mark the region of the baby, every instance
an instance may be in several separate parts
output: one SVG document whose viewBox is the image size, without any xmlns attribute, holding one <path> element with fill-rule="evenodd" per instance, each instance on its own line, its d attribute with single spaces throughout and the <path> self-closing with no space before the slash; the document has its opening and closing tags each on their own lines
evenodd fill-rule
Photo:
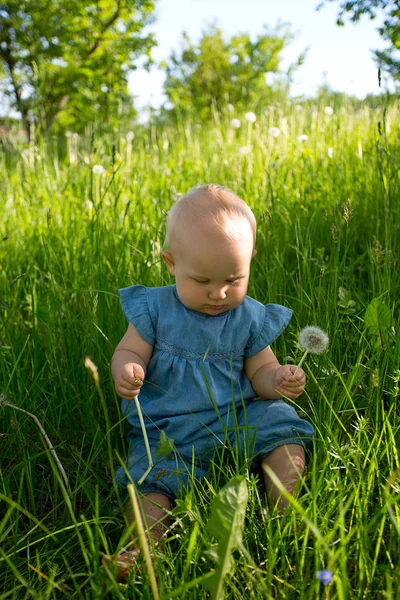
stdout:
<svg viewBox="0 0 400 600">
<path fill-rule="evenodd" d="M 122 398 L 122 408 L 131 427 L 129 434 L 130 454 L 126 467 L 116 473 L 121 487 L 131 480 L 137 483 L 149 465 L 137 411 L 133 399 L 139 394 L 148 437 L 155 465 L 140 487 L 142 510 L 153 538 L 159 541 L 168 523 L 167 514 L 178 492 L 194 477 L 198 480 L 205 476 L 211 459 L 217 460 L 216 450 L 228 441 L 251 457 L 255 466 L 269 466 L 289 492 L 293 492 L 305 469 L 304 447 L 314 434 L 312 425 L 297 415 L 296 411 L 280 398 L 296 399 L 303 392 L 305 385 L 305 372 L 294 365 L 281 365 L 269 346 L 283 331 L 291 318 L 292 310 L 276 304 L 263 305 L 247 295 L 251 261 L 256 253 L 256 220 L 248 205 L 225 186 L 210 184 L 190 189 L 170 210 L 162 259 L 175 279 L 174 285 L 152 288 L 136 285 L 119 290 L 123 310 L 129 322 L 127 331 L 115 350 L 112 360 L 112 374 L 117 392 Z M 272 503 L 281 511 L 287 502 L 262 468 L 266 491 Z M 173 440 L 173 453 L 169 456 L 155 457 L 161 431 Z M 137 549 L 119 556 L 121 571 L 134 561 Z M 128 505 L 126 511 L 129 521 L 134 521 Z"/>
</svg>

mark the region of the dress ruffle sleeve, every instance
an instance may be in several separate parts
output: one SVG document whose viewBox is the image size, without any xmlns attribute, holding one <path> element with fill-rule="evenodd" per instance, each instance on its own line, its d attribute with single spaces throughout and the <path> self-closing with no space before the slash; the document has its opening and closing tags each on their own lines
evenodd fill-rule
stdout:
<svg viewBox="0 0 400 600">
<path fill-rule="evenodd" d="M 264 314 L 260 314 L 259 325 L 258 329 L 254 327 L 254 331 L 250 331 L 250 337 L 245 349 L 244 358 L 248 358 L 256 354 L 271 344 L 284 330 L 287 326 L 292 316 L 292 310 L 281 305 L 275 304 L 269 304 L 264 306 Z"/>
<path fill-rule="evenodd" d="M 128 320 L 135 328 L 141 337 L 150 344 L 154 346 L 156 338 L 154 324 L 151 317 L 147 297 L 147 291 L 145 287 L 141 285 L 135 285 L 125 288 L 118 289 L 118 293 L 120 298 L 123 311 Z"/>
</svg>

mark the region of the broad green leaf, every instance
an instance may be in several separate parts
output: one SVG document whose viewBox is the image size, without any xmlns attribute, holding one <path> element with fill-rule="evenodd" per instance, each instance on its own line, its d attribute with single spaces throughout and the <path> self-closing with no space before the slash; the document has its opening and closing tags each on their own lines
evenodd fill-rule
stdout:
<svg viewBox="0 0 400 600">
<path fill-rule="evenodd" d="M 366 331 L 372 336 L 378 336 L 381 344 L 383 347 L 383 341 L 392 324 L 392 317 L 390 309 L 377 298 L 374 298 L 368 306 L 365 313 L 364 322 Z"/>
<path fill-rule="evenodd" d="M 168 437 L 165 432 L 165 431 L 162 430 L 160 435 L 160 439 L 156 450 L 156 457 L 168 456 L 169 455 L 173 452 L 174 443 L 174 439 L 168 438 Z"/>
<path fill-rule="evenodd" d="M 247 485 L 244 476 L 237 476 L 221 489 L 211 506 L 211 515 L 207 527 L 207 531 L 218 540 L 217 557 L 218 555 L 218 565 L 213 576 L 207 580 L 206 585 L 211 591 L 213 600 L 220 600 L 224 598 L 224 578 L 231 568 L 232 562 L 232 554 L 233 550 L 241 545 L 242 541 L 242 534 L 248 497 Z"/>
</svg>

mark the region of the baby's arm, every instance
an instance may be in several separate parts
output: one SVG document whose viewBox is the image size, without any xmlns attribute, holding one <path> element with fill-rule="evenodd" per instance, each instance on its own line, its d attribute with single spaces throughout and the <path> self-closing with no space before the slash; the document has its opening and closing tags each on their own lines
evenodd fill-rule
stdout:
<svg viewBox="0 0 400 600">
<path fill-rule="evenodd" d="M 297 398 L 303 391 L 305 387 L 305 373 L 301 368 L 297 369 L 296 365 L 281 365 L 274 354 L 269 346 L 250 358 L 245 359 L 245 372 L 256 394 L 260 397 L 270 399 L 278 399 L 284 396 L 291 399 Z"/>
<path fill-rule="evenodd" d="M 115 350 L 111 362 L 111 366 L 112 376 L 114 380 L 116 392 L 125 399 L 130 400 L 137 396 L 146 374 L 147 367 L 153 352 L 153 346 L 144 340 L 138 333 L 133 325 L 129 324 L 127 331 Z"/>
</svg>

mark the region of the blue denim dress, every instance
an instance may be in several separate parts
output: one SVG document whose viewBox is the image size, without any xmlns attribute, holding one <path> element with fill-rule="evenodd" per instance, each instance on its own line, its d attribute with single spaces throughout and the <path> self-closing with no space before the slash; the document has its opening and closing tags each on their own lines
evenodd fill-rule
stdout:
<svg viewBox="0 0 400 600">
<path fill-rule="evenodd" d="M 223 313 L 208 315 L 188 308 L 180 301 L 175 285 L 147 288 L 141 285 L 120 289 L 119 294 L 124 313 L 141 337 L 154 347 L 139 398 L 153 458 L 154 467 L 139 489 L 143 492 L 160 492 L 172 500 L 191 479 L 199 479 L 206 475 L 210 460 L 215 456 L 215 450 L 227 444 L 233 447 L 239 446 L 250 460 L 260 461 L 272 450 L 282 444 L 293 443 L 304 445 L 311 439 L 315 432 L 311 424 L 298 416 L 295 409 L 282 400 L 258 399 L 244 371 L 244 360 L 258 353 L 272 343 L 284 331 L 293 312 L 284 306 L 273 304 L 264 305 L 248 296 L 235 308 Z M 136 483 L 149 466 L 135 402 L 122 399 L 122 410 L 131 427 L 128 437 L 130 449 L 128 461 L 117 472 L 117 481 L 124 488 L 131 478 Z M 174 442 L 169 455 L 157 453 L 161 431 Z"/>
</svg>

